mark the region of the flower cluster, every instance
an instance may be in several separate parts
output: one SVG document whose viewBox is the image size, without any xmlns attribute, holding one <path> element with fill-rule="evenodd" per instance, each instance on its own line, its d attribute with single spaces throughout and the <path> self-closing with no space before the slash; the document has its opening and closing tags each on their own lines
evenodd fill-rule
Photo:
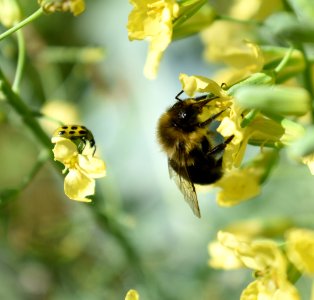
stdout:
<svg viewBox="0 0 314 300">
<path fill-rule="evenodd" d="M 85 9 L 85 4 L 84 0 L 38 0 L 39 5 L 43 8 L 44 11 L 48 13 L 61 12 L 70 12 L 75 16 L 76 16 L 82 13 Z"/>
<path fill-rule="evenodd" d="M 149 51 L 144 70 L 144 73 L 147 77 L 152 79 L 156 77 L 158 66 L 164 52 L 172 40 L 172 30 L 173 32 L 172 24 L 173 20 L 178 16 L 179 6 L 174 0 L 151 0 L 147 1 L 135 0 L 130 1 L 134 8 L 134 10 L 130 13 L 128 23 L 129 40 L 136 40 L 148 39 L 150 43 L 149 47 Z"/>
<path fill-rule="evenodd" d="M 285 243 L 281 246 L 269 239 L 256 239 L 243 235 L 222 231 L 218 232 L 217 241 L 211 242 L 208 247 L 210 256 L 209 265 L 214 268 L 229 270 L 243 268 L 248 268 L 254 271 L 255 280 L 248 285 L 243 291 L 240 300 L 257 299 L 284 299 L 299 300 L 300 298 L 297 290 L 293 284 L 299 277 L 301 273 L 311 276 L 314 274 L 314 231 L 296 228 L 289 229 L 285 236 Z"/>
<path fill-rule="evenodd" d="M 213 185 L 221 189 L 217 197 L 218 203 L 222 206 L 231 206 L 258 195 L 261 189 L 260 185 L 267 175 L 276 155 L 275 151 L 261 151 L 253 160 L 248 163 L 243 164 L 243 159 L 247 146 L 249 142 L 259 145 L 262 148 L 265 144 L 269 144 L 279 147 L 300 137 L 303 133 L 303 127 L 299 126 L 291 121 L 282 118 L 280 122 L 270 118 L 261 112 L 253 112 L 253 119 L 250 116 L 255 108 L 246 108 L 243 102 L 247 99 L 251 100 L 253 95 L 243 95 L 247 88 L 251 88 L 251 79 L 262 83 L 267 77 L 263 73 L 258 73 L 247 79 L 247 83 L 243 81 L 229 89 L 225 89 L 214 81 L 202 76 L 188 76 L 185 74 L 180 74 L 180 79 L 183 89 L 187 95 L 192 96 L 198 93 L 209 93 L 218 97 L 209 103 L 208 113 L 213 115 L 220 111 L 225 111 L 216 119 L 221 122 L 217 130 L 225 139 L 233 135 L 233 138 L 224 151 L 223 160 L 223 164 L 224 176 Z M 305 92 L 304 96 L 294 97 L 294 103 L 289 105 L 287 96 L 285 109 L 290 109 L 290 113 L 298 114 L 298 110 L 306 112 L 309 99 Z M 282 102 L 282 93 L 286 92 L 280 90 L 274 100 L 274 104 L 277 100 Z M 251 118 L 245 125 L 247 115 Z M 266 95 L 262 100 L 269 98 Z M 275 92 L 273 88 L 272 93 Z"/>
</svg>

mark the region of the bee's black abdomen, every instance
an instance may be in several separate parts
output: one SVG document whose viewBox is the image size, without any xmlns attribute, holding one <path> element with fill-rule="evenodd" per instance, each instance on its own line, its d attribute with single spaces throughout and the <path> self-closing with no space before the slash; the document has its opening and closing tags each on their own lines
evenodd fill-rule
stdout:
<svg viewBox="0 0 314 300">
<path fill-rule="evenodd" d="M 221 162 L 221 158 L 220 160 L 211 162 L 207 162 L 207 164 L 203 164 L 193 165 L 187 167 L 187 171 L 189 175 L 190 179 L 193 183 L 203 185 L 210 184 L 215 182 L 221 178 L 223 174 L 222 171 Z"/>
</svg>

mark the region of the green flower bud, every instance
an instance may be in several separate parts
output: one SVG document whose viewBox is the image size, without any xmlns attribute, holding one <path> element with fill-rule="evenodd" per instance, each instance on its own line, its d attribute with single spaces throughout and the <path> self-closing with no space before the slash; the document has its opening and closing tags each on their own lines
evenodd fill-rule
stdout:
<svg viewBox="0 0 314 300">
<path fill-rule="evenodd" d="M 0 23 L 1 23 L 6 27 L 11 27 L 20 21 L 21 17 L 21 13 L 18 5 L 16 1 L 14 0 L 0 0 Z"/>
<path fill-rule="evenodd" d="M 299 116 L 303 115 L 310 110 L 310 97 L 308 93 L 305 89 L 296 87 L 262 86 L 244 86 L 236 90 L 235 97 L 235 101 L 242 107 L 248 109 L 258 109 L 265 113 L 269 113 L 283 115 L 295 115 Z"/>
<path fill-rule="evenodd" d="M 299 157 L 303 157 L 314 153 L 314 128 L 313 126 L 308 128 L 307 129 L 302 137 L 293 143 L 290 148 L 290 152 L 292 156 Z"/>
<path fill-rule="evenodd" d="M 254 73 L 246 79 L 230 87 L 227 93 L 231 96 L 235 95 L 236 92 L 240 89 L 246 86 L 253 86 L 258 85 L 256 86 L 265 85 L 270 85 L 274 83 L 274 79 L 271 76 L 264 73 Z"/>
<path fill-rule="evenodd" d="M 313 0 L 288 0 L 288 2 L 293 9 L 296 14 L 300 20 L 303 20 L 304 22 L 311 23 L 314 25 L 314 11 Z"/>
<path fill-rule="evenodd" d="M 278 40 L 285 41 L 310 42 L 314 42 L 314 25 L 310 23 L 301 22 L 291 13 L 285 12 L 281 12 L 272 15 L 265 21 L 263 30 L 273 33 L 273 34 Z"/>
</svg>

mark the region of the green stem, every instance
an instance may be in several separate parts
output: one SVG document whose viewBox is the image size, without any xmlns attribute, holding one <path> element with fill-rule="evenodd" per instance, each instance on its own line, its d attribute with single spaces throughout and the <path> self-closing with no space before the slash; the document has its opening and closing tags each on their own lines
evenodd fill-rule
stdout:
<svg viewBox="0 0 314 300">
<path fill-rule="evenodd" d="M 49 153 L 45 150 L 39 154 L 39 155 L 37 160 L 29 173 L 24 177 L 22 181 L 16 188 L 12 188 L 3 190 L 0 191 L 0 209 L 10 201 L 14 199 L 18 196 L 21 191 L 25 189 L 36 175 L 42 167 L 45 162 L 49 159 Z"/>
<path fill-rule="evenodd" d="M 302 275 L 302 274 L 291 262 L 288 266 L 288 267 L 287 273 L 288 279 L 292 284 L 295 284 L 299 279 Z"/>
<path fill-rule="evenodd" d="M 50 139 L 45 132 L 41 127 L 36 119 L 34 118 L 32 110 L 23 102 L 19 95 L 14 92 L 11 87 L 9 83 L 4 76 L 4 75 L 0 69 L 0 89 L 6 98 L 8 102 L 23 119 L 26 126 L 28 126 L 35 135 L 38 141 L 47 149 L 51 150 L 52 145 Z M 52 156 L 52 151 L 51 154 Z"/>
<path fill-rule="evenodd" d="M 204 0 L 197 2 L 192 5 L 189 5 L 185 8 L 183 4 L 180 8 L 180 12 L 181 10 L 185 11 L 173 22 L 173 28 L 175 28 L 177 27 L 186 21 L 194 15 L 201 7 L 207 3 L 207 0 Z"/>
<path fill-rule="evenodd" d="M 28 17 L 11 28 L 0 35 L 0 41 L 13 33 L 23 27 L 27 24 L 33 21 L 38 18 L 38 17 L 42 15 L 44 9 L 40 8 L 38 10 L 33 13 L 33 14 Z"/>
<path fill-rule="evenodd" d="M 101 228 L 104 232 L 106 231 L 110 232 L 117 241 L 125 253 L 125 256 L 129 259 L 132 266 L 137 275 L 144 280 L 145 284 L 152 284 L 154 289 L 155 289 L 162 293 L 156 283 L 154 283 L 155 279 L 149 280 L 147 272 L 145 272 L 145 267 L 139 254 L 127 235 L 124 228 L 121 227 L 114 216 L 104 213 L 97 206 L 87 205 L 94 217 L 98 221 Z M 19 95 L 14 92 L 0 69 L 0 90 L 4 95 L 8 102 L 17 113 L 22 117 L 25 124 L 33 133 L 39 142 L 48 150 L 48 154 L 53 162 L 52 151 L 51 152 L 52 145 L 50 139 L 40 126 L 32 111 L 22 100 Z M 94 199 L 94 203 L 100 203 L 104 200 L 99 190 Z M 60 170 L 60 166 L 58 162 L 55 162 L 55 166 Z M 161 299 L 169 299 L 166 295 L 162 295 Z M 32 174 L 37 171 L 37 166 L 33 168 Z M 23 184 L 28 184 L 29 177 Z M 1 196 L 0 198 L 0 204 L 1 202 Z"/>
<path fill-rule="evenodd" d="M 245 116 L 241 122 L 240 126 L 242 127 L 240 128 L 243 128 L 249 125 L 256 116 L 258 114 L 259 110 L 255 109 L 253 109 L 246 115 Z"/>
<path fill-rule="evenodd" d="M 246 20 L 238 19 L 225 15 L 217 15 L 216 18 L 216 20 L 223 20 L 232 22 L 247 25 L 251 25 L 258 26 L 262 25 L 262 22 L 255 20 Z"/>
<path fill-rule="evenodd" d="M 12 87 L 12 90 L 17 93 L 19 91 L 20 81 L 21 83 L 22 74 L 24 66 L 25 60 L 25 43 L 23 34 L 21 30 L 17 32 L 18 48 L 18 59 L 16 72 L 14 80 Z"/>
<path fill-rule="evenodd" d="M 291 56 L 294 49 L 293 46 L 291 46 L 283 58 L 280 62 L 278 66 L 274 69 L 275 73 L 278 74 L 285 66 L 288 62 Z"/>
<path fill-rule="evenodd" d="M 296 47 L 298 49 L 302 52 L 305 62 L 305 68 L 302 74 L 302 79 L 304 86 L 308 91 L 311 97 L 312 101 L 312 119 L 314 123 L 314 90 L 312 72 L 312 63 L 306 52 L 303 44 L 297 44 Z M 297 14 L 294 9 L 292 5 L 286 0 L 283 1 L 283 3 L 286 11 L 294 13 L 297 17 Z"/>
<path fill-rule="evenodd" d="M 19 190 L 25 189 L 31 181 L 36 175 L 44 164 L 49 158 L 49 154 L 46 150 L 42 150 L 44 151 L 40 152 L 36 162 L 29 174 L 25 177 L 24 178 L 19 188 L 21 189 Z"/>
<path fill-rule="evenodd" d="M 305 68 L 302 74 L 302 79 L 304 86 L 307 90 L 309 93 L 312 100 L 312 118 L 314 121 L 314 91 L 312 73 L 312 65 L 310 62 L 306 52 L 303 45 L 301 43 L 298 48 L 302 53 L 304 57 L 305 63 Z"/>
</svg>

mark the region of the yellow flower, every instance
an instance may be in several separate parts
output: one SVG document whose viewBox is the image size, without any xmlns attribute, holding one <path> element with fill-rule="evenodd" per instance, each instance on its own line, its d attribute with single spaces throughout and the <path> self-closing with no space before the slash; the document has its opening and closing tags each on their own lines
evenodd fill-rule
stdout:
<svg viewBox="0 0 314 300">
<path fill-rule="evenodd" d="M 53 151 L 55 159 L 63 163 L 65 167 L 64 172 L 68 171 L 64 181 L 64 190 L 66 195 L 73 200 L 85 202 L 91 202 L 91 199 L 86 198 L 86 197 L 95 193 L 95 178 L 105 177 L 106 173 L 106 168 L 104 163 L 101 159 L 93 157 L 92 153 L 84 154 L 85 148 L 82 154 L 79 154 L 77 147 L 71 140 L 60 137 L 53 137 L 52 141 L 55 145 Z"/>
<path fill-rule="evenodd" d="M 233 103 L 230 107 L 229 116 L 224 117 L 216 131 L 225 137 L 234 136 L 234 137 L 225 149 L 224 155 L 223 166 L 224 170 L 231 170 L 235 167 L 239 167 L 242 161 L 247 145 L 249 139 L 252 133 L 250 127 L 241 127 L 242 116 L 242 111 L 237 105 Z"/>
<path fill-rule="evenodd" d="M 234 252 L 217 241 L 213 241 L 215 242 L 211 242 L 208 246 L 208 250 L 210 257 L 209 264 L 212 268 L 229 270 L 236 269 L 243 267 L 243 265 L 242 261 L 238 258 Z"/>
<path fill-rule="evenodd" d="M 222 62 L 226 64 L 228 68 L 220 70 L 215 77 L 215 79 L 222 78 L 227 85 L 231 85 L 247 77 L 251 74 L 261 70 L 264 64 L 264 60 L 262 52 L 257 44 L 247 41 L 253 40 L 254 36 L 247 25 L 239 24 L 235 24 L 227 21 L 219 20 L 214 23 L 207 29 L 202 32 L 201 36 L 204 44 L 205 44 L 204 57 L 208 62 Z"/>
<path fill-rule="evenodd" d="M 314 274 L 314 231 L 305 229 L 291 229 L 287 234 L 286 238 L 287 244 L 287 254 L 290 261 L 301 271 L 313 276 Z"/>
<path fill-rule="evenodd" d="M 254 131 L 249 127 L 242 128 L 241 125 L 243 110 L 232 100 L 234 99 L 214 81 L 202 76 L 188 76 L 185 74 L 180 74 L 179 78 L 183 89 L 187 95 L 192 96 L 196 93 L 211 93 L 219 97 L 209 103 L 208 112 L 209 116 L 225 110 L 225 112 L 217 119 L 221 122 L 217 130 L 225 139 L 233 135 L 234 137 L 224 150 L 223 159 L 223 164 L 224 176 L 217 182 L 213 185 L 222 189 L 218 194 L 217 199 L 218 203 L 223 206 L 230 206 L 258 195 L 260 192 L 260 173 L 256 173 L 253 168 L 239 169 L 244 156 L 248 141 Z"/>
<path fill-rule="evenodd" d="M 266 300 L 296 300 L 300 299 L 299 295 L 296 289 L 292 284 L 287 281 L 282 282 L 280 288 L 277 288 L 275 284 L 268 280 L 260 280 L 262 279 L 251 282 L 242 293 L 240 300 L 261 300 L 259 299 Z"/>
<path fill-rule="evenodd" d="M 21 20 L 21 13 L 18 5 L 16 1 L 14 0 L 0 0 L 0 23 L 2 24 L 6 27 L 11 27 Z"/>
<path fill-rule="evenodd" d="M 74 17 L 82 13 L 85 9 L 85 4 L 84 0 L 38 0 L 39 5 L 42 7 L 45 12 L 49 13 L 53 13 L 58 11 L 63 12 L 69 12 L 73 13 Z"/>
<path fill-rule="evenodd" d="M 287 280 L 287 260 L 282 251 L 278 247 L 276 243 L 270 240 L 261 240 L 251 241 L 229 233 L 220 231 L 217 236 L 221 245 L 232 251 L 237 258 L 241 261 L 243 265 L 255 271 L 256 280 L 254 281 L 245 288 L 241 296 L 241 300 L 261 299 L 270 300 L 276 299 L 279 300 L 283 299 L 298 300 L 299 296 L 297 291 L 293 285 Z"/>
<path fill-rule="evenodd" d="M 255 19 L 262 20 L 269 15 L 275 11 L 280 9 L 282 6 L 282 1 L 280 0 L 267 1 L 261 0 L 236 0 L 232 2 L 231 0 L 232 4 L 228 6 L 230 7 L 229 11 L 229 15 L 235 18 L 243 20 L 251 19 Z"/>
<path fill-rule="evenodd" d="M 314 154 L 309 154 L 311 155 L 308 155 L 304 157 L 303 156 L 302 162 L 307 165 L 312 175 L 314 175 Z"/>
<path fill-rule="evenodd" d="M 252 198 L 260 194 L 261 190 L 260 185 L 260 176 L 256 173 L 254 169 L 249 169 L 246 168 L 242 169 L 234 169 L 228 172 L 226 172 L 224 176 L 213 185 L 222 189 L 222 190 L 218 192 L 217 197 L 217 201 L 220 206 L 232 206 L 244 201 Z"/>
<path fill-rule="evenodd" d="M 150 0 L 146 1 L 140 0 L 130 0 L 130 2 L 134 7 L 129 16 L 127 28 L 128 28 L 128 35 L 130 40 L 141 40 L 146 39 L 150 42 L 148 54 L 144 69 L 145 76 L 150 79 L 154 79 L 157 73 L 160 61 L 162 57 L 163 53 L 171 42 L 173 29 L 172 27 L 173 21 L 178 15 L 179 11 L 179 5 L 173 0 Z"/>
<path fill-rule="evenodd" d="M 139 295 L 137 291 L 133 289 L 130 289 L 127 293 L 125 299 L 126 300 L 138 300 L 140 299 Z"/>
</svg>

